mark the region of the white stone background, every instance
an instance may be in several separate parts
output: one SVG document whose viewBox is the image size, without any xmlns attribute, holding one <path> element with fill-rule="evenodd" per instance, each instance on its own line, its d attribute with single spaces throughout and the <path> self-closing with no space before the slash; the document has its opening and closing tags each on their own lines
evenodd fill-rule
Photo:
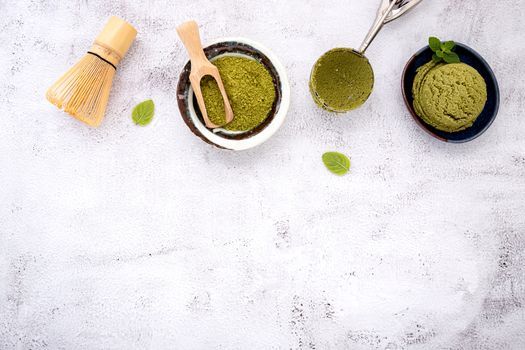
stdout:
<svg viewBox="0 0 525 350">
<path fill-rule="evenodd" d="M 0 132 L 0 349 L 525 349 L 525 121 L 524 0 L 425 0 L 417 9 L 384 28 L 367 52 L 376 72 L 375 92 L 363 108 L 339 117 L 316 108 L 307 89 L 309 70 L 318 56 L 334 46 L 358 46 L 374 18 L 378 1 L 338 0 L 299 0 L 57 1 L 0 1 L 0 105 L 2 109 Z M 176 35 L 175 25 L 192 18 L 201 23 L 203 40 L 226 36 L 245 36 L 271 47 L 287 68 L 292 88 L 292 102 L 286 123 L 272 139 L 255 149 L 239 153 L 213 148 L 192 135 L 179 116 L 174 89 L 187 56 Z M 413 52 L 424 46 L 429 34 L 462 42 L 478 50 L 491 64 L 500 82 L 502 105 L 496 122 L 481 138 L 463 145 L 445 144 L 431 138 L 417 127 L 404 107 L 399 86 L 403 66 Z M 44 98 L 45 89 L 84 54 L 108 17 L 115 13 L 138 27 L 138 38 L 118 71 L 104 123 L 98 129 L 90 129 L 51 106 Z M 329 149 L 344 152 L 352 158 L 352 171 L 343 178 L 331 175 L 321 163 L 321 154 Z M 136 127 L 129 118 L 134 105 L 150 97 L 156 102 L 156 118 L 149 127 Z"/>
</svg>

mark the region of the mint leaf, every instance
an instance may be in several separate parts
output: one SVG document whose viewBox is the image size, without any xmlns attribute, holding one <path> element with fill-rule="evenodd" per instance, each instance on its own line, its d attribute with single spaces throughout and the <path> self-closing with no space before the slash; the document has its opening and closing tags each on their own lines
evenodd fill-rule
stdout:
<svg viewBox="0 0 525 350">
<path fill-rule="evenodd" d="M 341 176 L 345 175 L 349 171 L 350 167 L 350 160 L 344 154 L 337 152 L 327 152 L 322 155 L 323 162 L 329 171 L 336 175 Z"/>
<path fill-rule="evenodd" d="M 456 45 L 454 41 L 447 41 L 442 44 L 441 49 L 446 52 L 450 52 L 454 49 Z"/>
<path fill-rule="evenodd" d="M 444 53 L 444 54 L 443 58 L 446 63 L 460 63 L 460 59 L 459 57 L 456 53 L 452 52 L 448 53 Z"/>
<path fill-rule="evenodd" d="M 151 99 L 142 102 L 135 106 L 132 112 L 132 118 L 135 124 L 142 126 L 148 125 L 151 121 L 154 115 L 154 103 Z"/>
<path fill-rule="evenodd" d="M 439 38 L 433 37 L 429 37 L 429 47 L 434 53 L 432 56 L 432 60 L 436 63 L 443 61 L 447 63 L 460 63 L 460 58 L 456 53 L 452 51 L 456 46 L 455 42 L 450 40 L 445 42 L 441 42 Z"/>
<path fill-rule="evenodd" d="M 431 50 L 435 52 L 441 49 L 441 42 L 438 38 L 434 37 L 429 37 L 429 45 L 431 49 Z"/>
</svg>

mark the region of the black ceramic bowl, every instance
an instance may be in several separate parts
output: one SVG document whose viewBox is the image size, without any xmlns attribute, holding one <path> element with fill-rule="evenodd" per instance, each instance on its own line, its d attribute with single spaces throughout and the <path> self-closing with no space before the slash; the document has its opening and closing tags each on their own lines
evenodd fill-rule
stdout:
<svg viewBox="0 0 525 350">
<path fill-rule="evenodd" d="M 184 121 L 192 132 L 204 141 L 220 148 L 235 150 L 245 150 L 256 146 L 268 140 L 282 125 L 286 117 L 290 102 L 290 87 L 284 66 L 269 49 L 258 43 L 245 38 L 228 38 L 216 40 L 203 49 L 208 59 L 213 60 L 226 55 L 240 56 L 255 60 L 264 65 L 272 77 L 276 95 L 272 109 L 266 120 L 254 129 L 247 132 L 233 132 L 220 128 L 211 130 L 206 127 L 196 101 L 189 79 L 191 68 L 191 63 L 187 62 L 179 78 L 177 89 L 177 97 L 179 110 Z"/>
<path fill-rule="evenodd" d="M 499 108 L 500 96 L 498 84 L 495 76 L 492 70 L 488 64 L 477 52 L 465 45 L 456 42 L 456 47 L 455 51 L 459 56 L 462 62 L 471 66 L 476 69 L 485 80 L 487 87 L 487 101 L 483 110 L 472 126 L 462 131 L 451 133 L 439 130 L 425 123 L 414 111 L 413 104 L 412 88 L 417 69 L 431 60 L 433 52 L 428 46 L 424 47 L 411 57 L 404 69 L 402 77 L 402 92 L 405 103 L 410 113 L 419 126 L 428 133 L 441 141 L 455 143 L 461 143 L 470 141 L 478 137 L 488 129 L 496 117 Z"/>
</svg>

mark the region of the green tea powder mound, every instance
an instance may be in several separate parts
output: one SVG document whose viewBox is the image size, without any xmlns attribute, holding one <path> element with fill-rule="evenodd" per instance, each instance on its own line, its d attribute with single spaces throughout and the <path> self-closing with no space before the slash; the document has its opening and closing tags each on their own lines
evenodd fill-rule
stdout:
<svg viewBox="0 0 525 350">
<path fill-rule="evenodd" d="M 218 69 L 231 105 L 234 116 L 234 120 L 223 128 L 232 131 L 249 131 L 261 124 L 268 116 L 271 111 L 276 95 L 275 88 L 272 77 L 266 68 L 259 62 L 249 58 L 234 56 L 225 56 L 217 59 L 212 62 Z M 201 88 L 209 118 L 214 124 L 223 125 L 225 121 L 224 103 L 216 81 L 211 76 L 205 76 L 201 82 Z"/>
</svg>

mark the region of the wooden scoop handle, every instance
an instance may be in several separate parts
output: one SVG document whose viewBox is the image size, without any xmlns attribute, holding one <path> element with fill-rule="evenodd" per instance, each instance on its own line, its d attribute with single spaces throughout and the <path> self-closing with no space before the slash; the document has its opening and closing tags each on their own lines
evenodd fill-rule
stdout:
<svg viewBox="0 0 525 350">
<path fill-rule="evenodd" d="M 206 64 L 208 61 L 204 53 L 199 32 L 198 24 L 194 21 L 189 21 L 184 23 L 177 27 L 177 32 L 179 36 L 187 50 L 190 56 L 191 61 L 196 63 L 203 60 Z"/>
<path fill-rule="evenodd" d="M 230 123 L 234 119 L 233 111 L 231 106 L 221 78 L 218 70 L 207 58 L 204 52 L 201 41 L 198 26 L 195 21 L 189 21 L 180 25 L 177 29 L 178 34 L 187 50 L 190 56 L 191 64 L 190 82 L 192 86 L 203 118 L 205 123 L 208 128 L 216 128 L 221 126 L 213 123 L 209 118 L 201 91 L 200 82 L 203 77 L 208 75 L 215 79 L 217 83 L 223 99 L 225 112 L 225 124 Z"/>
</svg>

